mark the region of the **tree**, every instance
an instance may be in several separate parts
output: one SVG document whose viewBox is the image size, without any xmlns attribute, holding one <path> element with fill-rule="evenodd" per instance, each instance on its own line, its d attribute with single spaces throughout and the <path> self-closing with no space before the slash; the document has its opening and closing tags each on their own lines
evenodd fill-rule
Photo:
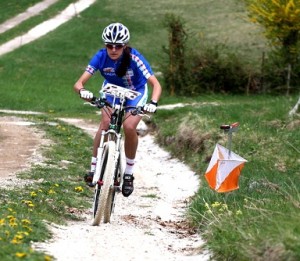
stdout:
<svg viewBox="0 0 300 261">
<path fill-rule="evenodd" d="M 170 89 L 170 95 L 178 94 L 182 94 L 184 92 L 184 88 L 186 84 L 185 76 L 186 72 L 185 65 L 185 44 L 187 36 L 184 26 L 184 21 L 180 17 L 173 14 L 167 14 L 165 17 L 165 24 L 169 31 L 168 36 L 169 44 L 169 48 L 164 48 L 169 57 L 169 65 L 167 70 L 165 73 L 166 84 Z"/>
<path fill-rule="evenodd" d="M 292 69 L 298 60 L 298 56 L 300 49 L 299 41 L 300 21 L 300 0 L 247 0 L 249 16 L 252 22 L 262 25 L 265 29 L 265 36 L 269 39 L 271 44 L 279 51 L 287 68 L 287 94 L 289 94 L 290 87 L 289 85 Z"/>
</svg>

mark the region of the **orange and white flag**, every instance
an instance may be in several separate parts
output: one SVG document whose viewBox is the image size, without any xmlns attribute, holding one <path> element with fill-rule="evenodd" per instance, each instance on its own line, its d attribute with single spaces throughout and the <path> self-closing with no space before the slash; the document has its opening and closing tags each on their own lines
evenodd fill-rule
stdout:
<svg viewBox="0 0 300 261">
<path fill-rule="evenodd" d="M 211 188 L 218 192 L 228 192 L 239 188 L 238 183 L 240 173 L 244 165 L 247 160 L 236 154 L 230 151 L 226 148 L 218 144 L 217 144 L 215 148 L 210 162 L 205 174 L 206 179 L 208 183 Z"/>
</svg>

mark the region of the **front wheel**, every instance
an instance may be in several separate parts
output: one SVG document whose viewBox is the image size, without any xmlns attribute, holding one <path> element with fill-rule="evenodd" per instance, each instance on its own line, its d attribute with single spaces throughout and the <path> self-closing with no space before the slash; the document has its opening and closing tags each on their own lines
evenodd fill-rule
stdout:
<svg viewBox="0 0 300 261">
<path fill-rule="evenodd" d="M 111 202 L 109 205 L 109 199 L 110 191 L 113 187 L 114 166 L 115 148 L 115 143 L 111 141 L 107 142 L 103 151 L 102 158 L 102 164 L 100 178 L 100 185 L 97 184 L 96 186 L 94 202 L 94 209 L 93 211 L 94 217 L 92 225 L 99 225 L 101 221 L 104 216 L 105 212 L 107 212 L 107 208 L 111 208 Z M 99 190 L 97 189 L 101 186 Z"/>
<path fill-rule="evenodd" d="M 114 209 L 116 196 L 116 192 L 119 191 L 121 182 L 121 154 L 116 154 L 116 158 L 118 156 L 115 167 L 114 168 L 114 176 L 113 180 L 114 184 L 110 189 L 107 201 L 106 209 L 104 215 L 104 223 L 110 222 L 111 215 Z"/>
</svg>

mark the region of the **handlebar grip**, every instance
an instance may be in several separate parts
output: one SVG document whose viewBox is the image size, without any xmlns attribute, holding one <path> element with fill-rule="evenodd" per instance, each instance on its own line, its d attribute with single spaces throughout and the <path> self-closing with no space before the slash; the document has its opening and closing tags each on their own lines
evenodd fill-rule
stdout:
<svg viewBox="0 0 300 261">
<path fill-rule="evenodd" d="M 220 129 L 225 130 L 233 129 L 238 127 L 239 126 L 239 122 L 237 122 L 230 124 L 231 125 L 225 124 L 220 126 Z"/>
<path fill-rule="evenodd" d="M 99 98 L 95 97 L 92 98 L 90 103 L 94 105 L 99 108 L 104 108 L 102 107 L 106 106 L 111 108 L 112 107 L 111 104 L 106 101 L 106 99 Z"/>
<path fill-rule="evenodd" d="M 221 124 L 220 129 L 225 130 L 226 130 L 230 129 L 230 125 L 222 125 Z"/>
</svg>

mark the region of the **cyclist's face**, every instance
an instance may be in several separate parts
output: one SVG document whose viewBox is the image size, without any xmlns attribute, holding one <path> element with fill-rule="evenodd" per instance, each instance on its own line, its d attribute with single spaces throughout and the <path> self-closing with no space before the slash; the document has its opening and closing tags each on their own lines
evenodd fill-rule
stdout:
<svg viewBox="0 0 300 261">
<path fill-rule="evenodd" d="M 106 47 L 108 55 L 112 60 L 118 60 L 122 54 L 125 47 L 125 45 L 119 44 L 106 44 Z"/>
</svg>

